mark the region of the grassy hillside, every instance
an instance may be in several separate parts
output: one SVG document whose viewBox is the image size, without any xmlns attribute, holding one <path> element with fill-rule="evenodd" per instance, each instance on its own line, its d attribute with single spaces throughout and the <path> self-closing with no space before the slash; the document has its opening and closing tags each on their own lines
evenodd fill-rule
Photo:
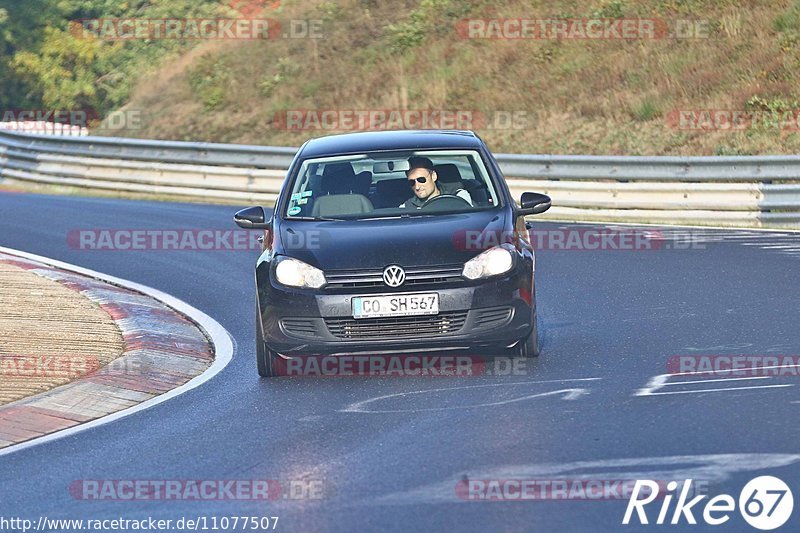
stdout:
<svg viewBox="0 0 800 533">
<path fill-rule="evenodd" d="M 306 139 L 334 131 L 317 129 L 286 131 L 280 118 L 284 110 L 435 110 L 478 111 L 491 118 L 501 111 L 518 114 L 517 128 L 490 128 L 479 122 L 475 127 L 495 151 L 537 153 L 641 154 L 767 154 L 800 152 L 799 127 L 781 127 L 780 121 L 800 106 L 800 1 L 703 0 L 519 1 L 398 0 L 284 1 L 263 15 L 280 20 L 322 19 L 324 38 L 207 42 L 138 80 L 126 109 L 144 112 L 142 129 L 119 131 L 117 135 L 180 140 L 202 140 L 277 145 L 298 145 Z M 700 38 L 620 39 L 585 40 L 463 39 L 464 18 L 589 18 L 659 18 L 670 28 L 679 19 L 699 20 Z M 702 129 L 681 127 L 675 110 L 721 109 L 755 113 L 757 122 L 737 131 L 715 131 L 701 120 L 688 123 Z"/>
</svg>

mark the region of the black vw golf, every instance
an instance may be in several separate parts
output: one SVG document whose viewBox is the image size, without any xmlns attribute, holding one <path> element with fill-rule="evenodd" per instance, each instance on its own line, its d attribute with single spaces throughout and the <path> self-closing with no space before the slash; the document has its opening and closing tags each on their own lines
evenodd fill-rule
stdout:
<svg viewBox="0 0 800 533">
<path fill-rule="evenodd" d="M 467 131 L 401 131 L 342 134 L 310 140 L 297 151 L 272 211 L 256 206 L 237 212 L 234 219 L 241 228 L 265 230 L 264 249 L 256 264 L 256 352 L 259 375 L 276 376 L 279 358 L 310 355 L 385 354 L 448 350 L 494 355 L 513 351 L 522 356 L 535 356 L 539 353 L 534 277 L 535 259 L 524 219 L 525 215 L 541 213 L 550 208 L 550 197 L 532 192 L 523 193 L 518 206 L 512 197 L 495 160 L 479 136 Z"/>
</svg>

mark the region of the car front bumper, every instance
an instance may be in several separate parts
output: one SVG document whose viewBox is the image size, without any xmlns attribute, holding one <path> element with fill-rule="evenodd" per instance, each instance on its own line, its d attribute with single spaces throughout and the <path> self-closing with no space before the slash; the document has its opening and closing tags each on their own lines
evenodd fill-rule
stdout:
<svg viewBox="0 0 800 533">
<path fill-rule="evenodd" d="M 265 343 L 271 350 L 284 355 L 324 355 L 406 353 L 410 351 L 457 350 L 468 353 L 493 355 L 524 338 L 531 332 L 534 303 L 531 274 L 515 271 L 512 275 L 471 284 L 445 288 L 423 287 L 394 292 L 357 291 L 332 294 L 321 291 L 294 290 L 274 284 L 272 280 L 259 286 L 259 302 Z M 435 315 L 416 315 L 405 317 L 354 319 L 352 311 L 352 298 L 359 296 L 373 296 L 379 294 L 412 294 L 434 292 L 439 294 L 439 313 Z"/>
</svg>

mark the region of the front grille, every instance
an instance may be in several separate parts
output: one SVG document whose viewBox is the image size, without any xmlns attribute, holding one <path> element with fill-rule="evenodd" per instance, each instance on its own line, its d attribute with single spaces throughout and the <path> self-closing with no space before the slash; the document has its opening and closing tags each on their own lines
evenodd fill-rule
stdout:
<svg viewBox="0 0 800 533">
<path fill-rule="evenodd" d="M 280 322 L 282 327 L 287 334 L 299 337 L 314 337 L 318 336 L 317 325 L 316 319 L 306 318 L 283 318 Z"/>
<path fill-rule="evenodd" d="M 474 313 L 474 329 L 487 329 L 501 326 L 510 320 L 512 315 L 512 308 L 507 306 L 504 307 L 490 308 L 475 310 Z"/>
<path fill-rule="evenodd" d="M 326 318 L 325 322 L 332 335 L 342 339 L 392 339 L 415 338 L 454 334 L 461 330 L 466 320 L 467 311 L 460 311 L 456 312 L 446 312 L 435 315 L 426 315 L 403 317 L 394 317 L 359 319 L 347 318 Z"/>
<path fill-rule="evenodd" d="M 362 269 L 358 270 L 342 270 L 326 271 L 325 276 L 328 283 L 326 288 L 356 288 L 385 287 L 383 280 L 383 269 Z M 402 287 L 429 284 L 453 283 L 463 281 L 461 275 L 464 265 L 449 265 L 440 267 L 414 267 L 404 268 L 406 275 L 406 279 Z"/>
</svg>

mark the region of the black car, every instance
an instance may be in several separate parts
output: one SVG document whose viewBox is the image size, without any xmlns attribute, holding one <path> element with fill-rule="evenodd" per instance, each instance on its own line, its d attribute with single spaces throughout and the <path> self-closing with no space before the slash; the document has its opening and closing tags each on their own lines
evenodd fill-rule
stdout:
<svg viewBox="0 0 800 533">
<path fill-rule="evenodd" d="M 401 131 L 352 133 L 309 140 L 297 152 L 271 213 L 258 206 L 236 212 L 235 221 L 242 228 L 265 230 L 264 250 L 256 264 L 256 350 L 259 375 L 275 376 L 278 359 L 310 355 L 385 354 L 449 350 L 468 351 L 485 355 L 514 352 L 526 358 L 539 355 L 534 277 L 535 259 L 524 217 L 548 210 L 551 199 L 543 194 L 524 192 L 519 207 L 511 196 L 496 161 L 482 140 L 470 131 Z"/>
</svg>

